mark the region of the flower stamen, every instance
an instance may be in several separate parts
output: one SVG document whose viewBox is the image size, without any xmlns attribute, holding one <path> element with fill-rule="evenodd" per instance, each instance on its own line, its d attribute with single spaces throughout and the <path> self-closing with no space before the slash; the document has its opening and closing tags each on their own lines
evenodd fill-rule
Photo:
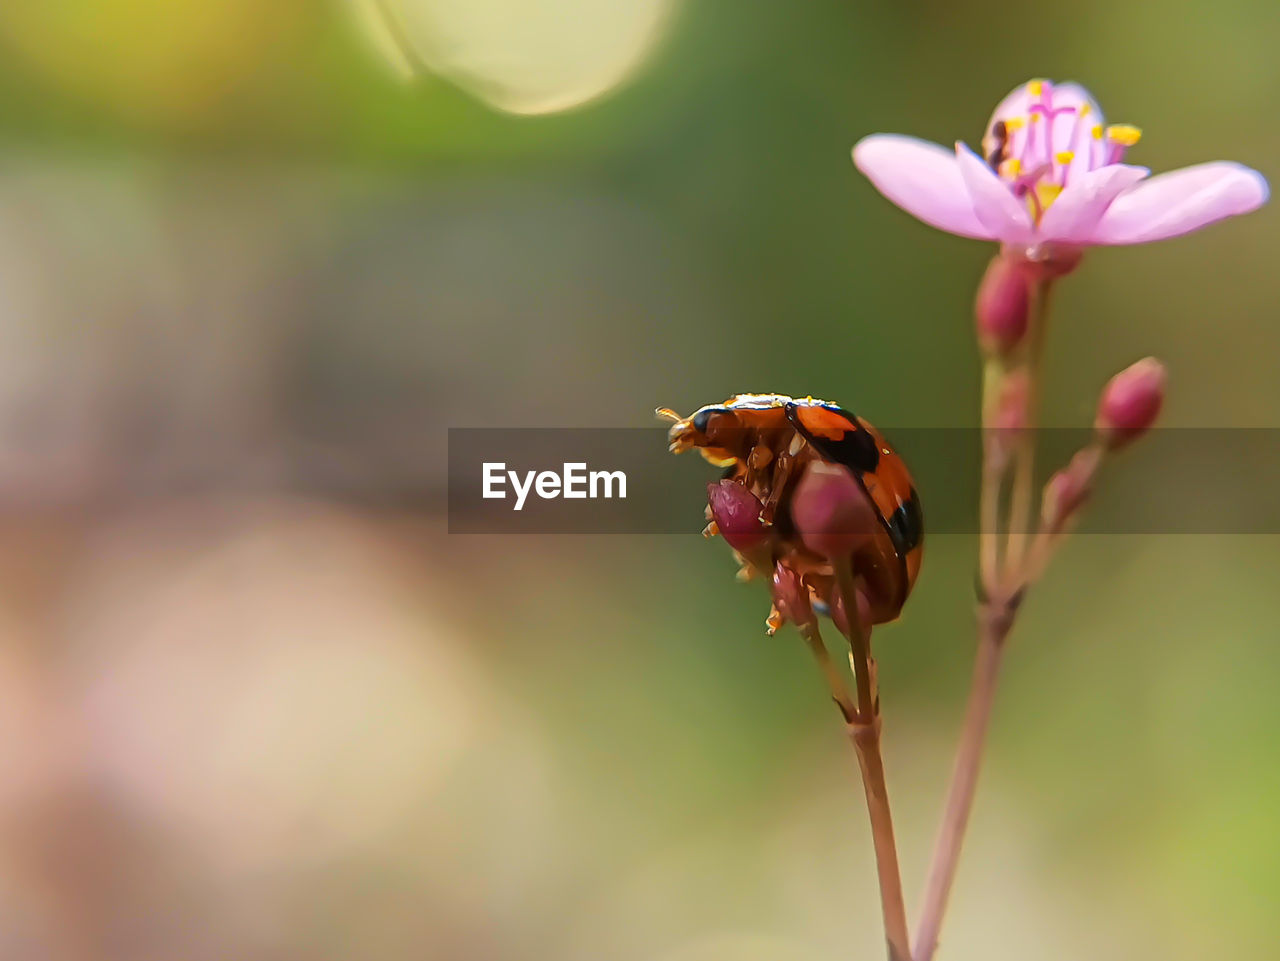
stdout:
<svg viewBox="0 0 1280 961">
<path fill-rule="evenodd" d="M 1140 141 L 1142 133 L 1140 129 L 1135 126 L 1127 124 L 1117 124 L 1108 126 L 1106 131 L 1108 140 L 1126 147 L 1132 147 Z"/>
<path fill-rule="evenodd" d="M 1024 98 L 1018 106 L 1010 105 L 1011 114 L 995 116 L 983 141 L 983 155 L 990 167 L 1027 206 L 1037 227 L 1046 211 L 1069 185 L 1072 177 L 1121 161 L 1125 149 L 1137 143 L 1142 132 L 1128 124 L 1104 126 L 1093 101 L 1067 88 L 1060 91 L 1047 81 L 1035 79 L 1023 88 Z"/>
<path fill-rule="evenodd" d="M 1020 157 L 1020 161 L 1024 166 L 1035 148 L 1036 134 L 1040 127 L 1041 115 L 1037 113 L 1032 113 L 1027 117 L 1028 125 L 1028 129 Z"/>
<path fill-rule="evenodd" d="M 1126 124 L 1118 124 L 1106 127 L 1105 136 L 1109 148 L 1106 155 L 1106 164 L 1112 164 L 1121 162 L 1127 149 L 1138 143 L 1141 138 L 1141 130 L 1134 126 Z"/>
</svg>

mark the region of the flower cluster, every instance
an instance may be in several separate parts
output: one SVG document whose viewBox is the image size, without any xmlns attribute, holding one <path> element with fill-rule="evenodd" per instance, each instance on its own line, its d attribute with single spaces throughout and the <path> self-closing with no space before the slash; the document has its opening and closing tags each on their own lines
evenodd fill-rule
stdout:
<svg viewBox="0 0 1280 961">
<path fill-rule="evenodd" d="M 1179 236 L 1228 217 L 1254 211 L 1268 200 L 1268 185 L 1260 173 L 1236 163 L 1217 160 L 1149 178 L 1150 170 L 1125 162 L 1142 135 L 1134 125 L 1107 123 L 1097 102 L 1078 84 L 1034 80 L 1015 89 L 996 106 L 983 135 L 981 156 L 961 142 L 952 151 L 909 137 L 876 133 L 854 147 L 854 163 L 888 199 L 926 223 L 952 233 L 1002 244 L 979 283 L 974 308 L 977 341 L 984 360 L 984 456 L 979 509 L 979 651 L 961 745 L 915 938 L 915 961 L 929 961 L 933 956 L 968 817 L 1001 658 L 1026 591 L 1040 576 L 1091 494 L 1106 458 L 1148 432 L 1165 401 L 1166 370 L 1158 360 L 1146 357 L 1115 375 L 1101 392 L 1091 440 L 1051 477 L 1040 493 L 1038 516 L 1034 509 L 1035 429 L 1050 293 L 1057 280 L 1075 269 L 1087 247 L 1150 242 Z"/>
<path fill-rule="evenodd" d="M 737 553 L 745 574 L 768 579 L 773 599 L 769 633 L 792 621 L 817 658 L 858 753 L 873 834 L 889 961 L 931 961 L 965 833 L 1001 661 L 1021 603 L 1088 501 L 1105 461 L 1152 429 L 1164 403 L 1167 375 L 1163 364 L 1148 356 L 1115 375 L 1101 391 L 1090 439 L 1037 493 L 1034 489 L 1035 429 L 1051 290 L 1091 246 L 1141 243 L 1174 237 L 1258 208 L 1268 199 L 1268 184 L 1255 170 L 1219 160 L 1152 177 L 1148 169 L 1125 162 L 1142 135 L 1130 124 L 1108 124 L 1095 100 L 1080 85 L 1036 80 L 1017 87 L 996 106 L 982 138 L 981 155 L 959 142 L 953 151 L 909 137 L 876 133 L 854 147 L 854 163 L 888 199 L 926 223 L 957 235 L 1001 243 L 977 288 L 973 319 L 983 364 L 983 463 L 979 504 L 978 651 L 968 709 L 914 943 L 908 932 L 879 738 L 880 715 L 868 635 L 870 625 L 896 617 L 919 569 L 919 506 L 905 467 L 884 468 L 896 455 L 866 423 L 831 404 L 749 394 L 683 419 L 669 412 L 672 450 L 696 448 L 730 473 L 708 489 L 708 533 L 720 533 Z M 857 697 L 850 694 L 819 636 L 815 611 L 824 607 L 849 641 Z M 758 426 L 734 436 L 721 428 L 750 410 Z M 897 484 L 903 492 L 893 503 L 883 499 L 884 487 Z M 859 430 L 874 440 L 859 447 Z"/>
</svg>

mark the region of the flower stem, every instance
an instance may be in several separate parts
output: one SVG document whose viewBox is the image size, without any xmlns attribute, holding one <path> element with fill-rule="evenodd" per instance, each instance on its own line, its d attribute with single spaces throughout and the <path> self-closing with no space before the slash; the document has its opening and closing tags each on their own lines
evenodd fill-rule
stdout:
<svg viewBox="0 0 1280 961">
<path fill-rule="evenodd" d="M 849 558 L 842 558 L 833 562 L 836 582 L 844 608 L 848 631 L 847 637 L 851 648 L 851 665 L 855 675 L 859 721 L 868 722 L 878 714 L 878 706 L 872 689 L 869 641 L 865 627 L 861 622 L 858 612 L 856 581 Z"/>
<path fill-rule="evenodd" d="M 937 946 L 939 932 L 956 871 L 963 840 L 974 798 L 988 723 L 991 715 L 1005 643 L 1014 615 L 1014 606 L 1006 601 L 988 601 L 979 608 L 979 642 L 965 718 L 943 817 L 932 860 L 919 923 L 916 930 L 916 961 L 931 961 Z"/>
<path fill-rule="evenodd" d="M 1006 470 L 989 454 L 989 446 L 992 442 L 987 433 L 992 427 L 995 400 L 1003 373 L 999 360 L 990 359 L 984 364 L 983 379 L 984 399 L 982 409 L 984 457 L 980 485 L 979 510 L 979 582 L 984 593 L 989 594 L 994 590 L 999 574 L 999 512 L 1001 488 Z"/>
<path fill-rule="evenodd" d="M 847 730 L 858 757 L 872 829 L 889 961 L 912 961 L 905 905 L 884 767 L 880 747 L 880 718 L 867 722 L 856 721 L 848 725 Z"/>
<path fill-rule="evenodd" d="M 1026 356 L 1027 378 L 1026 420 L 1017 448 L 1009 511 L 1008 537 L 1006 555 L 1006 564 L 1009 570 L 1016 570 L 1021 565 L 1030 531 L 1036 435 L 1042 368 L 1043 347 L 1051 298 L 1052 278 L 1044 278 L 1031 281 L 1032 313 L 1027 338 Z"/>
<path fill-rule="evenodd" d="M 911 961 L 910 941 L 899 864 L 884 766 L 880 745 L 881 725 L 872 678 L 872 666 L 867 632 L 858 615 L 857 586 L 850 561 L 846 558 L 835 562 L 836 581 L 845 612 L 857 693 L 857 713 L 847 724 L 847 732 L 858 756 L 871 827 L 878 876 L 889 961 Z"/>
<path fill-rule="evenodd" d="M 847 723 L 853 723 L 857 716 L 857 708 L 849 692 L 844 678 L 831 659 L 820 633 L 816 619 L 812 619 L 807 622 L 796 625 L 810 648 L 826 681 L 833 700 L 836 704 Z"/>
<path fill-rule="evenodd" d="M 968 700 L 951 782 L 931 863 L 915 939 L 915 961 L 931 961 L 936 950 L 942 921 L 954 880 L 975 794 L 1005 646 L 1027 581 L 1027 572 L 1050 547 L 1039 538 L 1027 557 L 1033 495 L 1037 411 L 1042 375 L 1042 353 L 1050 300 L 1051 278 L 1030 281 L 1033 307 L 1026 351 L 1027 392 L 1025 415 L 1014 454 L 1012 489 L 1004 525 L 1000 524 L 1000 492 L 1008 469 L 1003 453 L 993 457 L 993 446 L 984 442 L 979 508 L 979 579 L 982 595 L 978 610 L 978 646 Z M 1002 373 L 990 360 L 983 378 L 983 425 L 987 429 Z M 999 530 L 1007 531 L 1003 565 L 999 553 Z"/>
<path fill-rule="evenodd" d="M 1050 561 L 1072 527 L 1076 511 L 1072 512 L 1059 527 L 1049 527 L 1043 521 L 1030 545 L 1021 568 L 1017 573 L 1018 579 L 1015 590 L 1023 592 L 1042 577 Z M 1092 487 L 1106 459 L 1107 450 L 1096 441 L 1082 450 L 1073 461 L 1073 466 L 1078 463 L 1081 467 L 1079 482 L 1087 489 Z"/>
</svg>

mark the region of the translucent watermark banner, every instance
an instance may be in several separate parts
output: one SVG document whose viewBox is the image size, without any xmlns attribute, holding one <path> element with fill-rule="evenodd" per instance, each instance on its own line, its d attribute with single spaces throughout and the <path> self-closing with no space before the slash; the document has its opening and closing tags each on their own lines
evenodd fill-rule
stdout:
<svg viewBox="0 0 1280 961">
<path fill-rule="evenodd" d="M 668 453 L 665 429 L 486 428 L 448 430 L 448 518 L 450 534 L 585 534 L 688 533 L 702 528 L 707 486 L 724 472 L 691 450 L 676 457 Z M 1280 533 L 1280 428 L 1170 428 L 1154 430 L 1126 449 L 1108 457 L 1092 504 L 1084 511 L 1077 530 L 1084 533 L 1247 534 Z M 983 432 L 976 428 L 907 428 L 881 431 L 912 473 L 923 507 L 926 534 L 977 532 L 977 501 Z M 1037 487 L 1091 440 L 1089 429 L 1043 429 L 1037 432 Z"/>
</svg>

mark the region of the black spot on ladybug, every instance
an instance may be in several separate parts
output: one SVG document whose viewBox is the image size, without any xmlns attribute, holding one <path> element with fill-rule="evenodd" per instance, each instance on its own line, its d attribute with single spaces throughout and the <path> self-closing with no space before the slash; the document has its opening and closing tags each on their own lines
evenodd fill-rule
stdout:
<svg viewBox="0 0 1280 961">
<path fill-rule="evenodd" d="M 923 536 L 923 525 L 922 514 L 917 491 L 913 488 L 909 500 L 900 504 L 889 520 L 889 530 L 896 549 L 900 555 L 904 555 L 919 545 Z"/>
<path fill-rule="evenodd" d="M 700 433 L 705 433 L 707 429 L 710 417 L 713 411 L 709 409 L 700 411 L 693 416 L 692 423 L 693 428 Z"/>
<path fill-rule="evenodd" d="M 875 471 L 879 463 L 880 450 L 873 436 L 867 431 L 859 427 L 846 433 L 838 440 L 821 439 L 820 448 L 830 459 L 859 473 L 870 473 Z"/>
<path fill-rule="evenodd" d="M 833 405 L 824 405 L 824 409 L 840 415 L 850 426 L 839 439 L 816 436 L 806 428 L 798 413 L 796 404 L 792 402 L 785 406 L 788 419 L 800 434 L 820 452 L 826 460 L 846 466 L 858 474 L 867 474 L 873 472 L 879 464 L 880 450 L 873 436 L 859 425 L 857 417 L 848 411 Z"/>
</svg>

